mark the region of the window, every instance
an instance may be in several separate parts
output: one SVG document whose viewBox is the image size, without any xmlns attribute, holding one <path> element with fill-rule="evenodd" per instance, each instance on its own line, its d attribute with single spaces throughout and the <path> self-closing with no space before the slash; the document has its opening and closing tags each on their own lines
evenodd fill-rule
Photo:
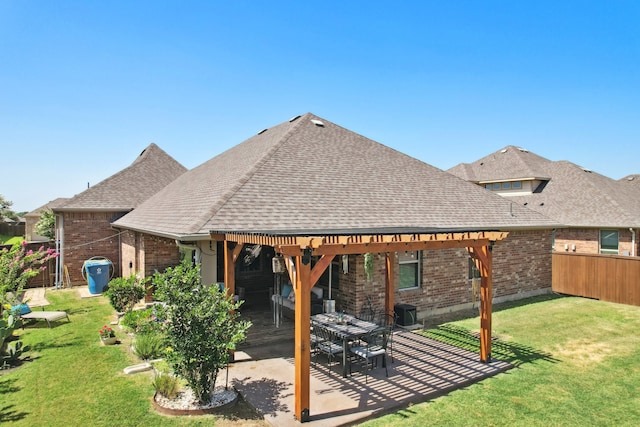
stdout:
<svg viewBox="0 0 640 427">
<path fill-rule="evenodd" d="M 502 185 L 502 186 L 504 190 L 508 190 L 511 189 L 511 183 L 509 182 L 504 182 Z"/>
<path fill-rule="evenodd" d="M 417 251 L 412 251 L 410 252 L 402 252 L 398 253 L 399 261 L 399 289 L 408 289 L 420 287 L 420 279 L 421 275 L 420 268 L 421 253 Z"/>
<path fill-rule="evenodd" d="M 512 188 L 515 189 L 521 189 L 522 187 L 522 182 L 518 181 L 514 181 L 516 182 L 512 182 Z"/>
<path fill-rule="evenodd" d="M 611 254 L 618 255 L 618 250 L 619 236 L 617 230 L 600 230 L 600 254 Z"/>
<path fill-rule="evenodd" d="M 493 185 L 493 189 L 496 190 L 500 190 L 501 188 L 501 184 L 499 183 L 494 183 Z"/>
<path fill-rule="evenodd" d="M 492 190 L 492 184 L 485 184 L 485 189 L 490 190 Z"/>
</svg>

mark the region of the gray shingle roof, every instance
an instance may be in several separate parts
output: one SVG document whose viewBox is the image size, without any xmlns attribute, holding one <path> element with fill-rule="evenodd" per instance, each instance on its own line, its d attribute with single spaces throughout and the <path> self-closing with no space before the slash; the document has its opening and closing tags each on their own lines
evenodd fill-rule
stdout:
<svg viewBox="0 0 640 427">
<path fill-rule="evenodd" d="M 520 196 L 504 196 L 508 199 L 535 210 L 567 226 L 578 227 L 608 227 L 623 228 L 640 226 L 640 198 L 638 192 L 624 182 L 614 180 L 566 161 L 552 161 L 513 146 L 509 146 L 470 164 L 460 164 L 451 168 L 450 172 L 473 182 L 514 179 L 521 179 L 529 177 L 546 177 L 549 181 L 539 193 Z"/>
<path fill-rule="evenodd" d="M 512 203 L 475 185 L 309 113 L 266 130 L 182 175 L 133 211 L 115 222 L 114 226 L 176 237 L 208 236 L 210 230 L 227 231 L 315 234 L 338 230 L 423 229 L 495 229 L 553 227 L 556 222 L 521 206 L 511 207 Z"/>
<path fill-rule="evenodd" d="M 120 212 L 129 211 L 160 190 L 186 171 L 186 168 L 179 163 L 156 145 L 152 143 L 141 153 L 131 165 L 70 199 L 61 206 L 54 207 L 54 211 L 113 211 Z"/>
<path fill-rule="evenodd" d="M 42 211 L 49 209 L 54 209 L 59 207 L 67 203 L 71 199 L 67 198 L 58 198 L 51 201 L 46 204 L 41 206 L 26 214 L 25 217 L 40 217 Z"/>
</svg>

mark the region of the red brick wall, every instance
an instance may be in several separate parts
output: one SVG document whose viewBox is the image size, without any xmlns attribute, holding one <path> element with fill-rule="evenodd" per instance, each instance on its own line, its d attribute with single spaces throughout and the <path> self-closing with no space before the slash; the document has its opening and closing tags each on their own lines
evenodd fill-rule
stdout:
<svg viewBox="0 0 640 427">
<path fill-rule="evenodd" d="M 599 254 L 599 241 L 600 229 L 581 229 L 567 228 L 565 229 L 557 229 L 555 233 L 555 251 L 560 252 L 572 252 L 586 254 Z M 619 237 L 619 255 L 623 255 L 626 251 L 630 254 L 634 253 L 638 257 L 638 239 L 640 236 L 636 235 L 636 247 L 633 249 L 632 240 L 632 232 L 628 229 L 618 229 Z M 575 244 L 575 251 L 572 249 Z M 564 248 L 567 244 L 567 249 Z"/>
<path fill-rule="evenodd" d="M 493 250 L 493 287 L 494 301 L 516 299 L 551 290 L 551 230 L 511 232 L 508 238 L 496 244 Z M 395 261 L 395 304 L 402 303 L 416 305 L 419 318 L 476 306 L 480 303 L 474 300 L 468 276 L 468 252 L 464 249 L 446 249 L 422 252 L 422 285 L 419 289 L 398 290 L 399 275 L 398 260 Z M 374 254 L 374 273 L 371 281 L 365 280 L 363 256 L 349 256 L 349 274 L 340 277 L 340 289 L 336 294 L 338 308 L 356 314 L 367 304 L 367 296 L 371 298 L 375 311 L 382 311 L 384 307 L 385 285 L 385 254 Z"/>
<path fill-rule="evenodd" d="M 123 213 L 105 212 L 63 212 L 64 236 L 64 264 L 67 266 L 72 284 L 81 284 L 86 283 L 82 276 L 82 268 L 84 261 L 96 256 L 106 257 L 113 263 L 115 275 L 119 273 L 120 269 L 119 260 L 119 240 L 118 231 L 111 227 L 111 222 L 120 217 Z"/>
<path fill-rule="evenodd" d="M 174 240 L 125 230 L 121 236 L 122 275 L 127 276 L 134 274 L 139 274 L 143 276 L 152 276 L 155 271 L 163 272 L 168 267 L 177 265 L 180 261 L 180 256 L 179 249 Z"/>
</svg>

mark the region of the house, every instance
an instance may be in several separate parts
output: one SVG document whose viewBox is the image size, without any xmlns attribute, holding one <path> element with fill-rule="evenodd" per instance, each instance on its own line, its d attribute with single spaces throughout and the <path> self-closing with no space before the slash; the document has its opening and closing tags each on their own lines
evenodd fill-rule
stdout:
<svg viewBox="0 0 640 427">
<path fill-rule="evenodd" d="M 83 283 L 82 270 L 84 261 L 95 256 L 106 257 L 112 262 L 115 272 L 120 272 L 120 237 L 118 231 L 112 228 L 112 222 L 130 212 L 155 193 L 163 188 L 186 171 L 184 167 L 156 145 L 152 143 L 144 149 L 131 165 L 52 209 L 56 216 L 56 226 L 61 252 L 59 265 L 67 267 L 71 284 Z M 165 264 L 174 265 L 179 254 L 175 246 L 165 249 L 154 246 L 153 241 L 145 242 L 147 250 L 154 251 L 156 255 L 171 258 Z M 58 281 L 65 277 L 63 271 L 58 271 Z"/>
<path fill-rule="evenodd" d="M 617 181 L 567 161 L 551 161 L 520 147 L 508 146 L 470 164 L 461 163 L 447 171 L 506 198 L 518 206 L 525 206 L 554 220 L 563 225 L 554 229 L 554 250 L 587 254 L 605 254 L 638 256 L 638 242 L 637 233 L 640 228 L 640 188 L 636 174 Z"/>
<path fill-rule="evenodd" d="M 25 240 L 30 242 L 43 241 L 49 241 L 47 237 L 38 235 L 35 231 L 35 226 L 40 220 L 42 213 L 47 210 L 51 210 L 65 203 L 70 199 L 67 198 L 58 198 L 26 214 L 25 215 Z"/>
<path fill-rule="evenodd" d="M 494 261 L 494 301 L 519 298 L 549 291 L 551 279 L 551 231 L 558 223 L 520 204 L 516 204 L 443 171 L 309 113 L 267 129 L 182 175 L 111 225 L 120 230 L 122 275 L 138 272 L 147 276 L 164 267 L 164 254 L 149 250 L 149 241 L 155 241 L 155 247 L 167 252 L 173 246 L 201 263 L 203 282 L 226 282 L 231 273 L 235 288 L 245 290 L 246 304 L 266 304 L 282 278 L 272 272 L 272 259 L 279 253 L 274 242 L 324 236 L 337 241 L 347 234 L 352 241 L 374 234 L 390 241 L 406 235 L 427 235 L 434 240 L 442 233 L 508 232 L 508 236 L 492 246 Z M 415 306 L 418 318 L 477 305 L 479 297 L 472 284 L 479 274 L 468 250 L 461 246 L 405 244 L 407 250 L 373 253 L 369 277 L 366 273 L 363 253 L 370 247 L 366 243 L 334 259 L 319 281 L 325 299 L 331 296 L 336 302 L 337 309 L 357 313 L 370 302 L 376 310 L 383 310 L 391 300 Z M 225 246 L 233 232 L 251 235 L 239 240 L 255 242 L 232 248 Z M 392 298 L 387 293 L 389 267 L 394 267 L 394 286 Z M 227 272 L 229 250 L 234 251 L 235 269 Z M 318 257 L 311 256 L 312 265 L 320 262 Z"/>
</svg>

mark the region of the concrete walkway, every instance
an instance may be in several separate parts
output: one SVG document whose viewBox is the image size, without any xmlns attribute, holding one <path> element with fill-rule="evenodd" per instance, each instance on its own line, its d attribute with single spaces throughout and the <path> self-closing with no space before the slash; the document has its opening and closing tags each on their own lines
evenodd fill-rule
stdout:
<svg viewBox="0 0 640 427">
<path fill-rule="evenodd" d="M 329 368 L 324 357 L 319 357 L 317 365 L 312 363 L 311 372 L 310 422 L 303 424 L 294 419 L 294 370 L 293 347 L 291 340 L 282 343 L 289 347 L 288 356 L 243 361 L 232 364 L 229 371 L 230 381 L 239 392 L 274 426 L 310 426 L 314 427 L 335 426 L 355 423 L 384 412 L 403 407 L 408 404 L 428 400 L 512 368 L 507 362 L 496 361 L 486 364 L 480 362 L 478 354 L 436 341 L 408 331 L 394 333 L 394 363 L 389 363 L 389 378 L 385 377 L 385 370 L 381 367 L 369 372 L 368 382 L 365 384 L 365 376 L 358 371 L 353 372 L 352 376 L 345 378 L 341 376 L 341 365 L 336 363 Z M 251 357 L 251 348 L 244 350 Z"/>
</svg>

